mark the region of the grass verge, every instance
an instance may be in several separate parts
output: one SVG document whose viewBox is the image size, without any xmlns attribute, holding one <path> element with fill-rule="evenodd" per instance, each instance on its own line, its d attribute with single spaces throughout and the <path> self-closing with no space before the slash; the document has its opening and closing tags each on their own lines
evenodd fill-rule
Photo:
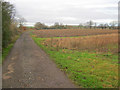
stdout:
<svg viewBox="0 0 120 90">
<path fill-rule="evenodd" d="M 62 49 L 56 50 L 58 49 L 49 46 L 45 46 L 41 43 L 46 39 L 44 38 L 40 38 L 32 37 L 36 44 L 42 48 L 54 61 L 61 70 L 65 72 L 70 79 L 77 85 L 81 87 L 88 88 L 113 88 L 118 87 L 118 55 L 111 54 L 107 54 L 107 55 L 103 53 L 104 54 L 97 54 L 93 52 L 83 51 L 82 52 L 74 50 Z"/>
<path fill-rule="evenodd" d="M 0 65 L 8 55 L 14 44 L 19 37 L 21 35 L 16 35 L 12 41 L 7 47 L 2 49 L 2 60 L 0 60 Z"/>
</svg>

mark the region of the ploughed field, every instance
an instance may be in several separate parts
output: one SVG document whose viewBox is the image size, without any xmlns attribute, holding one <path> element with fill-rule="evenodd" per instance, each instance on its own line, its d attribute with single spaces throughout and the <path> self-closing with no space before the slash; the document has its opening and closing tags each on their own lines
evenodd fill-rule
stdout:
<svg viewBox="0 0 120 90">
<path fill-rule="evenodd" d="M 108 34 L 114 33 L 118 33 L 118 30 L 114 30 L 104 29 L 51 29 L 53 30 L 47 29 L 49 30 L 45 29 L 47 30 L 37 30 L 32 33 L 38 36 L 37 37 L 45 38 L 50 37 L 67 37 L 80 36 L 93 35 Z"/>
<path fill-rule="evenodd" d="M 62 71 L 66 73 L 66 74 L 74 83 L 80 87 L 93 88 L 113 88 L 118 87 L 118 30 L 110 30 L 104 29 L 106 30 L 94 29 L 86 29 L 88 30 L 82 29 L 64 29 L 62 30 L 39 30 L 33 31 L 31 36 L 37 44 L 38 45 L 46 52 Z"/>
</svg>

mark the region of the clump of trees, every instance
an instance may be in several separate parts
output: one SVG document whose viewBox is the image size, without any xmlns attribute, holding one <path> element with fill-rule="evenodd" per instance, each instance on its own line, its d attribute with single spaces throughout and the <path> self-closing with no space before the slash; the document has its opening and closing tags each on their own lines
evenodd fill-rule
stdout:
<svg viewBox="0 0 120 90">
<path fill-rule="evenodd" d="M 50 29 L 66 29 L 65 25 L 61 24 L 63 23 L 55 22 L 53 26 L 50 27 Z"/>
<path fill-rule="evenodd" d="M 45 29 L 66 29 L 65 25 L 63 25 L 62 23 L 54 22 L 56 23 L 52 26 L 48 26 L 43 23 L 39 22 L 37 22 L 34 26 L 36 30 Z"/>
<path fill-rule="evenodd" d="M 36 27 L 34 28 L 38 30 L 41 29 L 49 29 L 47 28 L 49 27 L 44 24 L 40 22 L 37 22 L 34 27 Z"/>
<path fill-rule="evenodd" d="M 19 34 L 17 24 L 18 26 L 18 24 L 14 17 L 15 17 L 15 9 L 13 5 L 8 2 L 4 1 L 0 1 L 1 4 L 2 2 L 2 47 L 4 48 L 8 46 L 12 41 L 12 39 L 13 39 L 15 35 Z"/>
</svg>

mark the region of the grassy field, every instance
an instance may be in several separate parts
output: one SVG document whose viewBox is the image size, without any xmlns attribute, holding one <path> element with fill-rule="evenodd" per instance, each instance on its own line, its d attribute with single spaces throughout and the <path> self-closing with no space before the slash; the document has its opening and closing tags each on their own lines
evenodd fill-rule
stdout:
<svg viewBox="0 0 120 90">
<path fill-rule="evenodd" d="M 64 36 L 60 38 L 61 37 L 56 37 L 56 39 L 54 35 L 51 36 L 55 38 L 40 38 L 41 36 L 39 32 L 41 31 L 39 31 L 34 31 L 32 37 L 37 44 L 46 52 L 62 71 L 66 73 L 69 78 L 77 85 L 80 87 L 91 88 L 113 88 L 118 87 L 118 38 L 118 34 L 113 32 L 113 33 L 105 33 L 101 35 L 96 34 L 93 29 L 94 34 L 92 34 L 92 31 L 90 36 L 83 36 L 81 32 L 81 36 L 75 37 L 66 37 Z M 72 33 L 75 34 L 72 36 L 76 36 L 76 34 Z M 105 32 L 104 29 L 102 33 Z M 46 31 L 45 31 L 46 33 L 48 32 Z"/>
</svg>

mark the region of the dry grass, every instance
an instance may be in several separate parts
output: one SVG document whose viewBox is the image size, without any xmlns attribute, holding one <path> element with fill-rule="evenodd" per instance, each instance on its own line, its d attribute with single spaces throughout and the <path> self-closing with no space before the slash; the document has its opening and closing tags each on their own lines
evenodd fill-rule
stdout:
<svg viewBox="0 0 120 90">
<path fill-rule="evenodd" d="M 90 50 L 97 49 L 107 46 L 108 48 L 108 45 L 112 45 L 116 44 L 117 46 L 118 40 L 118 34 L 105 34 L 103 35 L 96 35 L 92 36 L 80 37 L 75 37 L 69 38 L 71 37 L 61 38 L 49 38 L 45 40 L 43 44 L 47 46 L 50 46 L 58 48 L 66 49 L 70 49 L 83 50 Z"/>
<path fill-rule="evenodd" d="M 53 30 L 37 30 L 32 33 L 34 34 L 38 37 L 44 38 L 53 37 L 66 37 L 81 36 L 94 35 L 109 34 L 114 33 L 118 33 L 118 30 L 114 30 L 104 29 L 106 30 L 98 29 L 57 29 Z"/>
</svg>

